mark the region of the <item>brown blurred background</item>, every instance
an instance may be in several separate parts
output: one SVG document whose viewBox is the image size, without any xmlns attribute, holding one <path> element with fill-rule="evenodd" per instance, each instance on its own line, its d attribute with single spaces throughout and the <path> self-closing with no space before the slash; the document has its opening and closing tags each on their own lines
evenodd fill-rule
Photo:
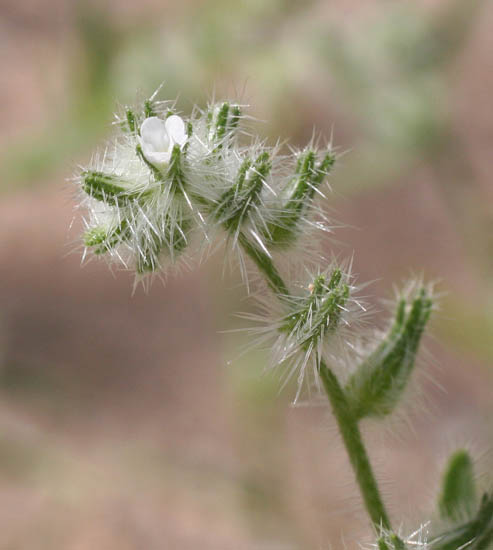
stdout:
<svg viewBox="0 0 493 550">
<path fill-rule="evenodd" d="M 252 115 L 269 122 L 257 128 L 271 142 L 279 136 L 301 147 L 317 128 L 345 152 L 332 181 L 334 191 L 326 205 L 347 225 L 327 247 L 343 255 L 355 254 L 354 267 L 360 281 L 374 280 L 369 292 L 377 299 L 392 295 L 392 284 L 415 272 L 440 280 L 445 295 L 435 319 L 416 383 L 398 420 L 385 423 L 384 434 L 370 423 L 364 430 L 395 523 L 407 531 L 432 517 L 440 471 L 448 452 L 462 444 L 473 450 L 484 485 L 491 481 L 493 431 L 493 4 L 486 0 L 356 1 L 142 1 L 0 0 L 0 548 L 12 550 L 174 549 L 231 550 L 356 548 L 372 535 L 331 417 L 326 407 L 291 408 L 292 387 L 279 394 L 277 378 L 262 375 L 267 353 L 260 351 L 237 357 L 246 337 L 220 332 L 242 325 L 232 314 L 251 308 L 236 272 L 222 274 L 221 252 L 195 270 L 132 296 L 132 276 L 123 272 L 111 273 L 103 261 L 80 267 L 77 218 L 71 231 L 75 203 L 69 177 L 111 131 L 112 112 L 117 106 L 150 94 L 164 80 L 163 97 L 176 98 L 186 113 L 194 102 L 203 105 L 211 95 L 249 102 Z"/>
</svg>

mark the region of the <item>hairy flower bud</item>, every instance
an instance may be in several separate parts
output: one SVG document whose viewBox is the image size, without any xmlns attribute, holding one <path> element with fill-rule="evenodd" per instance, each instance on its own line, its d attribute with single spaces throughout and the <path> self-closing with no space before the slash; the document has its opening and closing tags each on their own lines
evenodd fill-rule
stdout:
<svg viewBox="0 0 493 550">
<path fill-rule="evenodd" d="M 119 224 L 108 227 L 100 226 L 92 228 L 85 232 L 84 237 L 84 243 L 86 247 L 90 247 L 94 253 L 98 255 L 106 253 L 117 246 L 121 242 L 127 240 L 130 236 L 128 222 L 124 220 Z"/>
<path fill-rule="evenodd" d="M 448 461 L 443 477 L 442 484 L 442 490 L 439 499 L 439 507 L 440 513 L 443 519 L 454 521 L 472 517 L 477 506 L 475 482 L 472 460 L 467 450 L 461 449 L 452 454 Z"/>
<path fill-rule="evenodd" d="M 297 304 L 293 311 L 287 315 L 280 327 L 280 331 L 294 337 L 297 346 L 305 350 L 319 350 L 322 340 L 337 329 L 343 312 L 350 293 L 350 287 L 343 279 L 343 272 L 337 268 L 332 271 L 328 279 L 324 274 L 319 275 L 309 286 L 309 294 Z"/>
<path fill-rule="evenodd" d="M 430 290 L 421 287 L 414 292 L 410 300 L 404 297 L 399 300 L 396 311 L 394 322 L 390 330 L 377 347 L 359 366 L 348 382 L 346 389 L 347 396 L 356 418 L 360 419 L 367 416 L 385 416 L 393 410 L 404 390 L 412 372 L 421 337 L 430 316 L 433 304 Z"/>
<path fill-rule="evenodd" d="M 274 220 L 269 223 L 267 230 L 267 241 L 274 246 L 286 247 L 295 242 L 300 235 L 302 230 L 301 225 L 302 219 L 312 205 L 314 196 L 328 175 L 335 162 L 335 155 L 330 151 L 325 154 L 321 160 L 317 162 L 317 154 L 313 149 L 308 149 L 299 155 L 294 175 L 280 194 L 281 205 L 277 207 Z"/>
<path fill-rule="evenodd" d="M 234 132 L 238 126 L 241 115 L 241 108 L 237 105 L 232 105 L 228 102 L 225 102 L 220 105 L 216 105 L 213 109 L 209 110 L 207 117 L 209 132 L 216 144 L 215 152 L 221 149 L 224 141 L 233 136 Z"/>
<path fill-rule="evenodd" d="M 268 152 L 262 152 L 253 162 L 250 158 L 245 159 L 241 165 L 234 185 L 225 191 L 218 200 L 218 203 L 214 210 L 214 216 L 224 227 L 229 232 L 235 234 L 241 226 L 248 218 L 250 211 L 259 203 L 265 180 L 271 169 L 271 164 Z"/>
<path fill-rule="evenodd" d="M 303 387 L 309 391 L 321 389 L 319 370 L 320 360 L 333 364 L 344 350 L 347 344 L 366 311 L 361 301 L 353 297 L 359 290 L 352 284 L 352 277 L 349 271 L 338 265 L 332 265 L 326 270 L 315 275 L 311 275 L 299 294 L 282 295 L 282 302 L 274 303 L 267 299 L 258 298 L 261 307 L 264 311 L 263 315 L 244 315 L 245 318 L 263 326 L 251 329 L 251 333 L 257 335 L 259 345 L 266 343 L 271 351 L 271 366 L 282 368 L 284 385 L 296 374 L 298 386 L 295 403 L 301 394 Z"/>
<path fill-rule="evenodd" d="M 143 197 L 146 193 L 141 191 L 132 190 L 132 182 L 126 181 L 118 176 L 97 171 L 90 170 L 84 171 L 81 175 L 84 191 L 93 198 L 111 205 L 126 206 L 129 201 L 136 200 Z"/>
</svg>

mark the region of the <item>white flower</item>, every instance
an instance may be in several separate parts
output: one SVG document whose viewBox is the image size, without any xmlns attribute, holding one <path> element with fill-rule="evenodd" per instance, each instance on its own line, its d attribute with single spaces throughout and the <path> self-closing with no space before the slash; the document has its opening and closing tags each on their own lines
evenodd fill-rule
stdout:
<svg viewBox="0 0 493 550">
<path fill-rule="evenodd" d="M 163 168 L 169 163 L 173 147 L 177 144 L 181 147 L 186 143 L 187 136 L 182 118 L 176 115 L 171 115 L 165 120 L 153 116 L 145 119 L 141 126 L 139 140 L 145 159 L 158 168 Z"/>
</svg>

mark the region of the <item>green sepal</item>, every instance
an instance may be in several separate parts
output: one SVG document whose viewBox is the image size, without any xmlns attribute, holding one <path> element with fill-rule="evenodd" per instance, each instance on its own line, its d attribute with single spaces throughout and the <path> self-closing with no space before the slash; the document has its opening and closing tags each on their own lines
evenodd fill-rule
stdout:
<svg viewBox="0 0 493 550">
<path fill-rule="evenodd" d="M 83 184 L 83 188 L 86 193 L 97 200 L 113 205 L 125 206 L 130 201 L 139 199 L 148 193 L 144 192 L 129 191 L 128 187 L 132 185 L 131 182 L 126 181 L 119 177 L 111 174 L 106 174 L 102 172 L 89 170 L 82 172 L 81 176 Z"/>
<path fill-rule="evenodd" d="M 462 519 L 472 517 L 477 505 L 475 481 L 474 477 L 473 464 L 469 454 L 466 450 L 462 449 L 455 452 L 449 459 L 443 476 L 442 485 L 442 490 L 439 499 L 439 510 L 442 518 L 456 522 Z"/>
<path fill-rule="evenodd" d="M 92 248 L 94 253 L 98 255 L 104 254 L 116 246 L 123 241 L 129 238 L 130 234 L 127 221 L 123 220 L 120 224 L 110 228 L 101 226 L 89 229 L 84 235 L 84 245 Z"/>
<path fill-rule="evenodd" d="M 241 115 L 241 108 L 237 105 L 231 105 L 227 102 L 223 102 L 218 109 L 216 116 L 209 110 L 207 121 L 209 128 L 215 120 L 213 138 L 218 143 L 215 149 L 215 153 L 222 147 L 224 139 L 232 135 L 238 126 Z"/>
<path fill-rule="evenodd" d="M 234 185 L 224 192 L 218 201 L 214 211 L 214 216 L 224 227 L 229 232 L 235 233 L 248 216 L 249 212 L 253 206 L 259 203 L 261 194 L 265 180 L 271 169 L 271 161 L 268 153 L 266 152 L 260 154 L 254 162 L 249 159 L 245 159 L 240 168 Z"/>
<path fill-rule="evenodd" d="M 346 394 L 354 415 L 358 419 L 370 416 L 381 417 L 391 413 L 403 393 L 412 372 L 421 337 L 432 310 L 432 301 L 426 288 L 420 288 L 409 307 L 406 299 L 402 298 L 397 305 L 394 323 L 387 335 L 373 353 L 366 358 L 351 377 L 346 387 Z"/>
<path fill-rule="evenodd" d="M 136 118 L 134 113 L 131 109 L 127 109 L 126 112 L 126 124 L 129 132 L 133 133 L 135 132 L 137 127 L 137 123 Z"/>
<path fill-rule="evenodd" d="M 179 145 L 175 144 L 172 150 L 165 179 L 171 186 L 172 191 L 178 191 L 182 192 L 186 186 L 186 182 L 183 163 L 183 157 L 181 149 Z"/>
<path fill-rule="evenodd" d="M 491 548 L 493 544 L 493 494 L 484 493 L 479 508 L 474 518 L 459 526 L 432 538 L 429 542 L 429 546 L 431 550 L 457 550 L 463 548 L 469 550 L 486 550 Z"/>
<path fill-rule="evenodd" d="M 143 152 L 141 145 L 140 144 L 136 146 L 136 152 L 139 157 L 150 170 L 153 175 L 155 180 L 163 184 L 167 184 L 171 186 L 172 191 L 178 191 L 183 190 L 185 183 L 185 176 L 183 166 L 183 157 L 180 145 L 175 144 L 172 150 L 167 168 L 161 170 L 148 161 Z"/>
<path fill-rule="evenodd" d="M 321 185 L 334 165 L 336 158 L 333 153 L 327 152 L 321 161 L 317 165 L 317 159 L 314 151 L 310 150 L 302 154 L 298 160 L 294 177 L 285 189 L 286 200 L 277 219 L 269 224 L 267 232 L 267 237 L 270 243 L 281 247 L 288 246 L 294 242 L 298 235 L 298 225 L 302 215 L 306 210 L 311 202 L 316 191 Z"/>
<path fill-rule="evenodd" d="M 148 99 L 144 101 L 144 117 L 147 118 L 157 116 L 157 112 L 155 109 L 154 102 L 150 99 Z"/>
<path fill-rule="evenodd" d="M 143 152 L 142 148 L 139 143 L 136 147 L 136 154 L 149 169 L 152 173 L 156 181 L 160 182 L 164 182 L 164 176 L 160 169 L 159 169 L 150 162 L 148 161 Z"/>
<path fill-rule="evenodd" d="M 223 139 L 226 133 L 228 125 L 229 103 L 225 102 L 220 107 L 217 115 L 215 127 L 215 139 L 219 141 Z"/>
</svg>

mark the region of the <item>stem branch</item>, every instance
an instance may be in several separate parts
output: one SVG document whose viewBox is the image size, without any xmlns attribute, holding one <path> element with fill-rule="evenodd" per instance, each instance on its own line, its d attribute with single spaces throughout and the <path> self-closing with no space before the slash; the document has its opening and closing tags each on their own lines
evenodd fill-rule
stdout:
<svg viewBox="0 0 493 550">
<path fill-rule="evenodd" d="M 335 417 L 352 466 L 355 473 L 356 479 L 368 513 L 374 526 L 377 530 L 383 528 L 391 530 L 390 520 L 385 509 L 361 434 L 357 420 L 350 408 L 343 390 L 337 378 L 322 359 L 319 366 L 319 372 L 322 380 Z M 244 250 L 257 266 L 259 270 L 265 277 L 270 288 L 281 300 L 289 295 L 288 288 L 268 255 L 249 241 L 244 235 L 240 233 L 239 242 Z"/>
</svg>

